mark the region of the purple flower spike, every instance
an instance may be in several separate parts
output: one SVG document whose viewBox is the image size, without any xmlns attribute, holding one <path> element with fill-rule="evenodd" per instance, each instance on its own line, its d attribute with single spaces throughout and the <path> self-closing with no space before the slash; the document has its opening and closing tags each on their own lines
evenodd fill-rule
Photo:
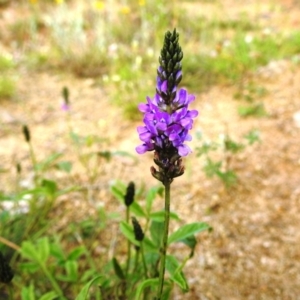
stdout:
<svg viewBox="0 0 300 300">
<path fill-rule="evenodd" d="M 152 99 L 147 96 L 147 103 L 141 103 L 138 107 L 140 111 L 144 114 L 144 126 L 139 126 L 137 130 L 140 139 L 143 143 L 135 148 L 138 154 L 142 154 L 148 151 L 155 151 L 154 157 L 154 161 L 159 167 L 159 172 L 152 167 L 151 172 L 154 177 L 163 182 L 167 181 L 171 182 L 174 178 L 183 174 L 184 168 L 180 158 L 186 156 L 193 151 L 185 143 L 192 140 L 192 138 L 188 131 L 192 129 L 194 120 L 198 114 L 198 110 L 189 110 L 189 104 L 195 100 L 195 95 L 188 94 L 187 90 L 183 89 L 178 90 L 178 85 L 182 78 L 181 63 L 183 55 L 178 42 L 179 36 L 174 29 L 173 33 L 168 32 L 165 37 L 164 46 L 161 52 L 161 56 L 159 59 L 160 65 L 157 70 L 156 93 Z"/>
</svg>

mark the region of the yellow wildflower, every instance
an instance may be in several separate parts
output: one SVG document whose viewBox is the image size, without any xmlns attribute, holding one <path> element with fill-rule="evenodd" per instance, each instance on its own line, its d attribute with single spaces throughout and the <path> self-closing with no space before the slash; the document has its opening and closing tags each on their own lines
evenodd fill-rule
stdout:
<svg viewBox="0 0 300 300">
<path fill-rule="evenodd" d="M 126 6 L 122 6 L 120 10 L 122 14 L 126 14 L 125 15 L 130 13 L 130 11 L 131 11 L 129 6 L 125 5 Z"/>
<path fill-rule="evenodd" d="M 105 9 L 105 5 L 104 1 L 94 1 L 93 6 L 96 10 L 103 11 Z"/>
</svg>

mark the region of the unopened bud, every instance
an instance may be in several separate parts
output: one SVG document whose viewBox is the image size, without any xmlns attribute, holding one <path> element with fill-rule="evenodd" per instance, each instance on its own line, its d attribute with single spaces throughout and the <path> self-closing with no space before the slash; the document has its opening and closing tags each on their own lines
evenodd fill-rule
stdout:
<svg viewBox="0 0 300 300">
<path fill-rule="evenodd" d="M 67 87 L 63 87 L 62 93 L 64 101 L 65 104 L 68 105 L 69 105 L 69 89 Z"/>
<path fill-rule="evenodd" d="M 138 241 L 142 241 L 144 238 L 144 234 L 142 229 L 140 225 L 135 217 L 132 217 L 132 221 L 135 237 L 136 240 Z"/>
<path fill-rule="evenodd" d="M 14 274 L 11 268 L 5 259 L 1 252 L 0 253 L 0 282 L 4 283 L 8 283 L 13 279 L 14 275 Z"/>
<path fill-rule="evenodd" d="M 29 129 L 27 125 L 23 125 L 23 132 L 25 139 L 26 142 L 30 142 L 30 133 Z"/>
<path fill-rule="evenodd" d="M 124 201 L 126 206 L 128 207 L 133 203 L 135 194 L 135 186 L 133 182 L 130 182 L 128 185 L 125 196 L 124 197 Z"/>
</svg>

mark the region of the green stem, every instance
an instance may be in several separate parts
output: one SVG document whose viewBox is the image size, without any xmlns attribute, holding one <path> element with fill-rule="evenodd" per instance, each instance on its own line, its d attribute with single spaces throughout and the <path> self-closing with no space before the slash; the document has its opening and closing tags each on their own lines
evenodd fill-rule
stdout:
<svg viewBox="0 0 300 300">
<path fill-rule="evenodd" d="M 57 282 L 52 275 L 48 270 L 44 263 L 43 262 L 39 262 L 42 269 L 44 273 L 51 283 L 53 288 L 57 293 L 60 297 L 63 297 L 60 299 L 65 299 L 65 296 L 64 298 L 63 293 L 60 287 Z"/>
<path fill-rule="evenodd" d="M 38 178 L 37 161 L 33 148 L 33 147 L 30 141 L 27 143 L 29 144 L 29 148 L 30 156 L 33 167 L 34 172 L 34 176 L 35 184 L 37 184 Z"/>
<path fill-rule="evenodd" d="M 134 266 L 133 273 L 135 273 L 137 269 L 138 265 L 139 255 L 140 251 L 138 249 L 136 252 Z"/>
<path fill-rule="evenodd" d="M 10 284 L 8 285 L 9 291 L 9 299 L 11 300 L 15 299 L 13 297 L 13 292 L 12 285 Z"/>
<path fill-rule="evenodd" d="M 128 274 L 129 268 L 131 257 L 131 243 L 128 239 L 127 244 L 127 250 L 128 248 L 127 254 L 128 252 L 127 256 L 126 273 L 127 276 Z M 126 207 L 126 222 L 129 223 L 130 211 L 129 207 Z"/>
<path fill-rule="evenodd" d="M 143 242 L 141 242 L 140 245 L 141 253 L 142 257 L 142 261 L 144 270 L 144 275 L 147 280 L 148 277 L 147 272 L 147 268 L 145 259 L 143 246 Z"/>
<path fill-rule="evenodd" d="M 165 188 L 165 212 L 164 231 L 162 244 L 160 261 L 159 278 L 159 283 L 156 300 L 160 300 L 162 295 L 164 282 L 165 269 L 166 257 L 167 249 L 168 235 L 169 229 L 170 209 L 170 187 L 171 183 L 167 180 L 164 184 Z"/>
</svg>

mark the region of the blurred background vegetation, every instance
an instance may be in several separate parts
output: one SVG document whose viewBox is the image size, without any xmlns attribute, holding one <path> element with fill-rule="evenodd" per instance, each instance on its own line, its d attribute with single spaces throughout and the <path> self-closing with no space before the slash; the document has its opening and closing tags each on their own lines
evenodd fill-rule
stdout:
<svg viewBox="0 0 300 300">
<path fill-rule="evenodd" d="M 201 92 L 216 84 L 233 85 L 237 88 L 236 98 L 250 100 L 263 96 L 265 90 L 256 82 L 257 70 L 275 60 L 286 59 L 299 63 L 300 32 L 276 28 L 271 25 L 271 13 L 263 13 L 263 4 L 256 0 L 255 12 L 239 11 L 229 16 L 224 13 L 222 1 L 159 1 L 114 1 L 46 0 L 24 0 L 14 1 L 4 0 L 1 4 L 5 21 L 0 34 L 3 49 L 0 59 L 1 78 L 0 83 L 0 97 L 14 97 L 17 68 L 26 68 L 30 70 L 40 70 L 70 72 L 79 77 L 95 78 L 97 83 L 107 89 L 114 102 L 123 106 L 125 115 L 134 120 L 136 114 L 136 104 L 148 95 L 152 96 L 158 57 L 161 47 L 160 42 L 166 30 L 176 29 L 180 34 L 185 56 L 183 70 L 185 75 L 183 85 L 192 88 L 195 93 Z M 269 12 L 276 11 L 276 1 L 269 1 Z M 254 112 L 262 113 L 256 103 L 252 108 Z M 11 6 L 11 11 L 5 15 L 6 6 Z"/>
</svg>

